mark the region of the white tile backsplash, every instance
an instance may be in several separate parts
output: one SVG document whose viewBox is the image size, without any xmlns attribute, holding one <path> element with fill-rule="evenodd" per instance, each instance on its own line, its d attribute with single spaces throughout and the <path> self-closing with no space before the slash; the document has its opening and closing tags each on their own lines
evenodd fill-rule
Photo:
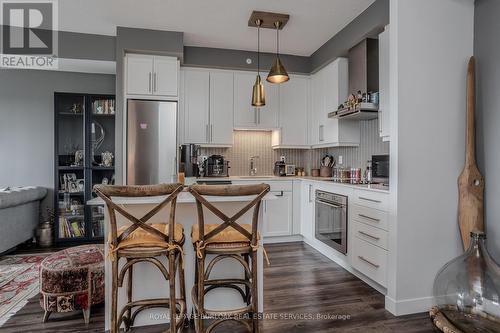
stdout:
<svg viewBox="0 0 500 333">
<path fill-rule="evenodd" d="M 273 150 L 271 144 L 271 131 L 234 131 L 233 138 L 234 142 L 232 148 L 202 148 L 201 155 L 208 155 L 216 154 L 224 156 L 226 160 L 230 161 L 230 175 L 236 176 L 249 175 L 249 162 L 251 156 L 260 156 L 254 160 L 258 175 L 272 175 L 275 161 L 279 160 L 280 156 L 284 155 L 288 164 L 294 164 L 298 167 L 305 167 L 308 173 L 311 168 L 318 168 L 322 157 L 327 153 L 333 155 L 337 160 L 339 155 L 343 155 L 343 166 L 348 167 L 359 167 L 364 169 L 366 166 L 366 161 L 370 159 L 372 155 L 389 153 L 389 143 L 381 140 L 379 136 L 378 127 L 378 120 L 361 121 L 360 127 L 361 131 L 360 143 L 360 147 L 341 147 L 317 149 L 306 150 L 292 149 L 281 149 Z"/>
</svg>

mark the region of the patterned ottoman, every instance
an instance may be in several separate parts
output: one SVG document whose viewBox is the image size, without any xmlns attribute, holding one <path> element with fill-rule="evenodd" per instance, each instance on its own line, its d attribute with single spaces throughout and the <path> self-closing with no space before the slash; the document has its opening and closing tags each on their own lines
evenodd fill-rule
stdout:
<svg viewBox="0 0 500 333">
<path fill-rule="evenodd" d="M 83 311 L 85 323 L 89 323 L 91 306 L 104 302 L 104 253 L 102 245 L 84 245 L 66 249 L 52 254 L 43 260 L 40 267 L 40 303 L 45 312 L 43 322 L 46 322 L 52 312 L 67 312 L 79 310 Z"/>
</svg>

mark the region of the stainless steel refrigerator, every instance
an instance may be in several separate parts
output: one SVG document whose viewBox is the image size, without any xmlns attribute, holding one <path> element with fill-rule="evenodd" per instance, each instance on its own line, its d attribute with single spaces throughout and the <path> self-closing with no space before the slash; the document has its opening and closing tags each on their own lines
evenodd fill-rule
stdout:
<svg viewBox="0 0 500 333">
<path fill-rule="evenodd" d="M 141 185 L 165 183 L 173 182 L 176 177 L 177 157 L 176 129 L 177 121 L 177 102 L 172 102 L 137 100 L 128 99 L 127 104 L 127 136 L 126 134 L 127 156 L 127 185 Z"/>
</svg>

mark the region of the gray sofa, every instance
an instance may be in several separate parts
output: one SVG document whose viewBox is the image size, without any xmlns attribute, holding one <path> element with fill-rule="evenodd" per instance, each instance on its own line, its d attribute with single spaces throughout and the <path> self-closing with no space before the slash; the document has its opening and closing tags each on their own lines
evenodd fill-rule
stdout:
<svg viewBox="0 0 500 333">
<path fill-rule="evenodd" d="M 35 230 L 39 222 L 39 207 L 40 201 L 47 195 L 47 189 L 40 187 L 19 187 L 0 190 L 0 253 L 4 252 L 28 240 L 34 236 Z"/>
</svg>

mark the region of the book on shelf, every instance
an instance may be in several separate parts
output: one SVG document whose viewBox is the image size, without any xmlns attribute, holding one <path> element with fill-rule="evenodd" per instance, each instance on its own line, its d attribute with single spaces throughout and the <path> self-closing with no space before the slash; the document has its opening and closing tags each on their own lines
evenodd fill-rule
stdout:
<svg viewBox="0 0 500 333">
<path fill-rule="evenodd" d="M 85 224 L 84 220 L 80 217 L 75 217 L 68 215 L 64 216 L 59 216 L 59 238 L 66 238 L 85 237 Z"/>
<path fill-rule="evenodd" d="M 92 102 L 92 110 L 93 114 L 106 114 L 111 115 L 115 114 L 115 100 L 113 99 L 99 99 L 101 100 L 96 100 Z"/>
</svg>

